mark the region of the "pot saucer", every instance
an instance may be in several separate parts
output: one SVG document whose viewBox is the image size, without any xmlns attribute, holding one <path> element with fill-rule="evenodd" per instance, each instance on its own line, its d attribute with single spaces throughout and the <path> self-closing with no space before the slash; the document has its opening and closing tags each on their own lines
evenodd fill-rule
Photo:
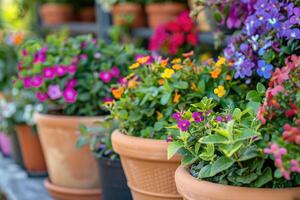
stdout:
<svg viewBox="0 0 300 200">
<path fill-rule="evenodd" d="M 44 184 L 47 189 L 49 194 L 54 198 L 58 200 L 97 200 L 102 199 L 102 194 L 100 189 L 84 189 L 70 188 L 59 186 L 52 184 L 47 178 L 44 183 Z"/>
</svg>

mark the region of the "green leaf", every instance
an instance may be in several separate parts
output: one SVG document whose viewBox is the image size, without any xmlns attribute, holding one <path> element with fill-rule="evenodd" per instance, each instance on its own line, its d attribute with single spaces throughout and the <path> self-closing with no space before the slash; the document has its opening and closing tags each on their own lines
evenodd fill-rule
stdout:
<svg viewBox="0 0 300 200">
<path fill-rule="evenodd" d="M 237 109 L 234 109 L 233 113 L 232 117 L 233 115 L 233 119 L 238 120 L 240 120 L 242 116 L 242 112 L 239 108 L 235 108 Z"/>
<path fill-rule="evenodd" d="M 266 90 L 265 86 L 261 83 L 258 83 L 256 87 L 257 90 L 259 94 L 264 95 L 265 95 Z"/>
<path fill-rule="evenodd" d="M 234 141 L 241 141 L 249 139 L 259 135 L 258 132 L 255 131 L 251 129 L 243 129 L 242 128 L 241 133 L 236 133 L 234 136 Z"/>
<path fill-rule="evenodd" d="M 159 131 L 163 129 L 164 127 L 164 123 L 162 122 L 156 122 L 154 125 L 154 129 L 155 131 Z"/>
<path fill-rule="evenodd" d="M 204 147 L 204 151 L 198 156 L 203 160 L 208 161 L 212 161 L 214 159 L 215 155 L 214 156 L 215 149 L 213 144 L 207 144 L 205 148 Z M 197 144 L 199 144 L 198 142 Z"/>
<path fill-rule="evenodd" d="M 202 179 L 206 178 L 211 177 L 210 173 L 211 175 L 211 165 L 207 165 L 202 168 L 201 169 L 198 175 L 199 180 L 200 179 Z"/>
<path fill-rule="evenodd" d="M 231 159 L 224 156 L 223 156 L 219 158 L 212 164 L 210 174 L 210 176 L 214 176 L 219 173 L 231 167 L 235 162 L 235 161 Z"/>
<path fill-rule="evenodd" d="M 267 167 L 263 172 L 263 174 L 259 176 L 257 180 L 252 184 L 253 187 L 258 188 L 262 187 L 263 186 L 267 183 L 271 181 L 272 181 L 273 177 L 272 176 L 272 171 L 270 167 Z"/>
<path fill-rule="evenodd" d="M 260 154 L 257 146 L 251 146 L 247 148 L 242 154 L 239 158 L 238 161 L 244 161 L 249 160 L 253 158 L 258 157 Z"/>
<path fill-rule="evenodd" d="M 168 102 L 171 96 L 171 93 L 164 93 L 162 97 L 161 98 L 160 102 L 162 105 L 166 105 Z"/>
<path fill-rule="evenodd" d="M 128 117 L 129 121 L 134 122 L 139 121 L 142 117 L 142 115 L 140 113 L 132 111 L 130 111 L 129 115 L 129 119 Z"/>
<path fill-rule="evenodd" d="M 251 173 L 251 174 L 239 176 L 236 178 L 236 181 L 241 183 L 244 184 L 249 184 L 258 178 L 258 177 L 255 173 Z"/>
<path fill-rule="evenodd" d="M 214 18 L 219 24 L 221 22 L 223 18 L 222 17 L 221 13 L 217 12 L 214 13 Z"/>
<path fill-rule="evenodd" d="M 125 121 L 128 117 L 128 112 L 125 110 L 120 110 L 118 113 L 120 118 L 123 119 L 125 119 Z"/>
<path fill-rule="evenodd" d="M 230 144 L 223 144 L 219 146 L 221 147 L 219 147 L 221 151 L 225 154 L 226 157 L 230 157 L 240 149 L 243 145 L 243 143 L 241 142 L 236 142 L 238 143 Z"/>
<path fill-rule="evenodd" d="M 247 100 L 257 102 L 261 102 L 261 98 L 259 93 L 257 91 L 253 90 L 249 92 L 248 91 L 246 98 Z"/>
<path fill-rule="evenodd" d="M 199 159 L 191 154 L 188 155 L 185 155 L 182 160 L 182 163 L 181 164 L 185 166 L 188 166 L 192 164 Z"/>
<path fill-rule="evenodd" d="M 198 84 L 198 88 L 201 93 L 204 93 L 206 88 L 205 83 L 204 79 L 203 81 L 202 79 Z"/>
<path fill-rule="evenodd" d="M 229 139 L 229 132 L 225 129 L 220 128 L 218 129 L 212 129 L 213 131 L 220 135 L 225 137 Z"/>
<path fill-rule="evenodd" d="M 77 148 L 81 148 L 89 143 L 88 137 L 82 136 L 81 136 L 77 139 L 76 146 Z"/>
<path fill-rule="evenodd" d="M 183 81 L 176 81 L 174 84 L 174 88 L 179 89 L 187 89 L 188 87 L 189 86 L 187 82 Z"/>
<path fill-rule="evenodd" d="M 205 144 L 226 144 L 230 143 L 228 139 L 226 137 L 219 135 L 207 135 L 209 136 L 205 136 L 200 139 L 199 142 Z"/>
<path fill-rule="evenodd" d="M 168 159 L 170 159 L 177 153 L 179 149 L 183 147 L 182 143 L 178 141 L 175 141 L 171 143 L 168 145 L 167 153 L 168 157 Z"/>
</svg>

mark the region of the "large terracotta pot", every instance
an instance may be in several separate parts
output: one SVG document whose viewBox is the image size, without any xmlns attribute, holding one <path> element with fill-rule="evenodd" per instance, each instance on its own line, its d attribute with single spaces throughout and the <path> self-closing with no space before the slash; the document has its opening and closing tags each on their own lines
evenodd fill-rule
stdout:
<svg viewBox="0 0 300 200">
<path fill-rule="evenodd" d="M 95 20 L 96 13 L 95 12 L 95 7 L 91 6 L 89 7 L 83 7 L 79 12 L 79 16 L 81 21 L 86 22 L 94 22 Z"/>
<path fill-rule="evenodd" d="M 113 18 L 113 23 L 116 25 L 128 25 L 128 23 L 126 19 L 128 17 L 132 17 L 133 19 L 132 24 L 130 24 L 130 26 L 135 28 L 140 27 L 142 27 L 146 25 L 145 13 L 144 12 L 142 5 L 133 3 L 121 3 L 115 5 L 112 10 Z"/>
<path fill-rule="evenodd" d="M 175 185 L 174 178 L 175 171 L 180 163 L 180 157 L 176 156 L 170 160 L 167 159 L 167 149 L 168 143 L 164 141 L 150 139 L 146 139 L 125 135 L 116 130 L 112 135 L 112 141 L 113 149 L 120 155 L 123 168 L 134 200 L 177 200 L 182 199 L 178 193 Z"/>
<path fill-rule="evenodd" d="M 73 9 L 71 5 L 66 4 L 50 3 L 45 3 L 47 4 L 43 4 L 40 8 L 40 13 L 43 23 L 47 25 L 52 25 L 59 24 L 72 21 L 73 17 Z"/>
<path fill-rule="evenodd" d="M 201 181 L 191 176 L 186 167 L 180 166 L 176 171 L 175 177 L 176 183 L 177 188 L 179 192 L 184 198 L 186 200 L 247 200 L 295 200 L 300 197 L 300 187 L 296 188 L 288 189 L 271 189 L 253 188 L 239 187 L 217 184 L 205 181 Z"/>
<path fill-rule="evenodd" d="M 11 140 L 9 136 L 8 136 L 4 133 L 0 132 L 0 142 L 1 150 L 3 154 L 3 155 L 7 157 L 11 155 L 12 149 L 11 144 Z"/>
<path fill-rule="evenodd" d="M 25 168 L 30 175 L 45 175 L 47 171 L 47 170 L 41 146 L 38 135 L 32 131 L 32 127 L 25 125 L 18 125 L 16 128 L 17 134 L 19 141 L 23 158 Z"/>
<path fill-rule="evenodd" d="M 177 16 L 187 8 L 185 4 L 171 2 L 168 2 L 164 3 L 151 3 L 147 5 L 146 6 L 146 11 L 148 19 L 148 23 L 150 27 L 154 29 L 159 26 L 159 25 L 164 24 L 172 20 L 176 19 Z"/>
<path fill-rule="evenodd" d="M 94 193 L 94 198 L 89 199 L 99 199 L 101 194 L 100 190 L 98 170 L 96 161 L 90 151 L 88 145 L 80 149 L 76 147 L 77 138 L 79 134 L 79 125 L 83 124 L 91 127 L 95 122 L 101 120 L 101 118 L 93 117 L 73 117 L 50 115 L 36 114 L 35 118 L 48 170 L 50 181 L 47 185 L 48 191 L 55 197 L 56 192 L 57 193 L 61 194 L 65 187 L 65 193 L 68 197 L 64 199 L 70 198 L 70 193 L 76 189 L 80 190 L 79 193 L 87 196 Z M 77 196 L 74 192 L 74 198 Z M 94 192 L 98 189 L 97 193 Z M 54 190 L 58 188 L 58 191 Z"/>
</svg>

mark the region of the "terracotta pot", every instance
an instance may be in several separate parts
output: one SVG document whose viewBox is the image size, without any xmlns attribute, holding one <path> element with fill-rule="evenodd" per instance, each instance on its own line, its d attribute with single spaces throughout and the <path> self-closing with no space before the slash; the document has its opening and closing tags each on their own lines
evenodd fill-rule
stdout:
<svg viewBox="0 0 300 200">
<path fill-rule="evenodd" d="M 170 160 L 167 159 L 167 147 L 168 143 L 164 141 L 150 139 L 146 139 L 125 135 L 116 130 L 112 135 L 112 141 L 113 149 L 120 155 L 123 168 L 134 200 L 177 200 L 182 199 L 176 189 L 174 178 L 175 171 L 180 163 L 180 157 L 176 156 Z"/>
<path fill-rule="evenodd" d="M 176 183 L 177 188 L 179 192 L 184 198 L 186 200 L 247 200 L 294 200 L 300 197 L 300 187 L 289 189 L 271 189 L 253 188 L 239 187 L 217 184 L 205 181 L 201 181 L 191 176 L 186 168 L 180 166 L 176 171 L 175 177 Z"/>
<path fill-rule="evenodd" d="M 7 134 L 1 132 L 0 135 L 0 142 L 1 150 L 4 156 L 6 157 L 11 156 L 12 149 L 11 145 L 11 141 L 10 137 L 6 135 Z"/>
<path fill-rule="evenodd" d="M 171 2 L 166 2 L 168 3 L 151 3 L 147 5 L 146 6 L 146 11 L 148 19 L 148 23 L 150 27 L 154 29 L 159 26 L 159 25 L 164 24 L 172 20 L 176 19 L 177 16 L 182 12 L 188 8 L 184 4 Z"/>
<path fill-rule="evenodd" d="M 59 24 L 72 21 L 73 15 L 73 9 L 71 5 L 65 4 L 49 3 L 45 3 L 47 4 L 43 4 L 40 8 L 40 13 L 43 23 L 47 25 L 52 25 Z"/>
<path fill-rule="evenodd" d="M 23 157 L 20 146 L 19 139 L 17 136 L 16 132 L 14 131 L 9 134 L 11 140 L 12 150 L 12 157 L 17 165 L 18 165 L 23 168 L 24 166 Z"/>
<path fill-rule="evenodd" d="M 80 10 L 79 13 L 80 20 L 84 22 L 94 22 L 95 20 L 96 13 L 95 12 L 95 7 L 91 6 L 92 7 L 85 7 Z"/>
<path fill-rule="evenodd" d="M 97 195 L 100 199 L 99 178 L 97 164 L 95 159 L 91 153 L 88 146 L 79 149 L 76 146 L 77 139 L 79 132 L 79 125 L 82 124 L 89 126 L 93 126 L 94 122 L 101 120 L 101 118 L 95 117 L 73 117 L 50 115 L 36 114 L 35 117 L 40 138 L 48 170 L 49 177 L 52 184 L 58 187 L 65 188 L 80 189 L 84 189 L 86 195 L 90 189 L 91 194 L 95 194 L 95 189 L 99 189 Z M 50 193 L 51 188 L 48 189 Z"/>
<path fill-rule="evenodd" d="M 36 174 L 45 174 L 47 170 L 41 146 L 38 135 L 32 132 L 32 127 L 25 125 L 19 125 L 16 127 L 17 135 L 18 136 L 24 163 L 25 168 L 28 172 L 28 173 L 33 175 Z"/>
<path fill-rule="evenodd" d="M 128 25 L 131 27 L 137 28 L 138 27 L 142 27 L 146 25 L 145 13 L 144 12 L 142 5 L 133 3 L 122 3 L 115 5 L 112 10 L 113 18 L 113 23 L 116 25 Z M 128 21 L 125 19 L 129 17 L 132 17 L 132 24 L 128 24 Z"/>
</svg>

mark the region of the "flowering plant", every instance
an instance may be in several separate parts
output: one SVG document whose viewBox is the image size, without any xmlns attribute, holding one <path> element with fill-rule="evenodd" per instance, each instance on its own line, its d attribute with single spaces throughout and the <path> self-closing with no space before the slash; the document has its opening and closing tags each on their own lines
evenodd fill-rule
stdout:
<svg viewBox="0 0 300 200">
<path fill-rule="evenodd" d="M 264 79 L 269 79 L 274 71 L 275 68 L 280 67 L 284 64 L 284 59 L 293 54 L 299 54 L 300 48 L 299 42 L 300 36 L 300 31 L 299 27 L 300 23 L 299 19 L 300 13 L 299 1 L 265 0 L 258 0 L 254 7 L 254 12 L 248 16 L 241 32 L 233 37 L 232 38 L 224 52 L 226 57 L 227 58 L 234 63 L 235 78 L 240 78 L 245 79 L 249 82 L 253 79 L 258 76 Z"/>
<path fill-rule="evenodd" d="M 184 54 L 185 59 L 176 58 L 172 60 L 159 58 L 153 60 L 150 56 L 139 57 L 136 62 L 128 68 L 135 70 L 132 74 L 125 79 L 124 83 L 111 90 L 116 100 L 109 108 L 113 117 L 118 120 L 120 129 L 124 132 L 129 135 L 147 138 L 166 139 L 168 136 L 164 127 L 174 120 L 172 118 L 172 113 L 177 109 L 181 110 L 191 103 L 198 102 L 203 96 L 209 96 L 213 98 L 222 105 L 232 105 L 232 99 L 236 98 L 236 103 L 242 94 L 237 94 L 236 90 L 231 88 L 236 88 L 242 93 L 243 87 L 239 87 L 237 82 L 231 82 L 231 75 L 228 69 L 229 64 L 224 58 L 220 57 L 216 63 L 212 61 L 207 64 L 197 65 L 196 62 L 191 60 L 192 53 Z"/>
<path fill-rule="evenodd" d="M 194 47 L 198 45 L 198 33 L 195 22 L 189 17 L 189 12 L 185 11 L 179 15 L 176 19 L 167 23 L 156 28 L 155 31 L 150 40 L 149 49 L 153 51 L 159 51 L 165 54 L 177 55 L 181 54 L 190 50 Z"/>
<path fill-rule="evenodd" d="M 72 38 L 60 38 L 53 36 L 49 36 L 45 42 L 28 42 L 20 54 L 19 75 L 16 81 L 16 85 L 21 88 L 33 90 L 36 94 L 36 98 L 41 102 L 46 104 L 49 103 L 50 112 L 56 111 L 60 114 L 86 116 L 98 116 L 106 113 L 102 106 L 104 102 L 111 102 L 111 95 L 110 88 L 111 84 L 117 83 L 122 77 L 126 70 L 124 66 L 132 60 L 134 56 L 138 51 L 131 46 L 122 46 L 117 44 L 107 45 L 93 38 L 89 35 Z"/>
</svg>

